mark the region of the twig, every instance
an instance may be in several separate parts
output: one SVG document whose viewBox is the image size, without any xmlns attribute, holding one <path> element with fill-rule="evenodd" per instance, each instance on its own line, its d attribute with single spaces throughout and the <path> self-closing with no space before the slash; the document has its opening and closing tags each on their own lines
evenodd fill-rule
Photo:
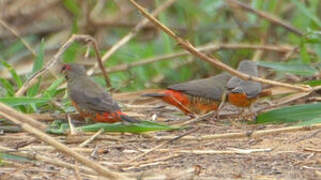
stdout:
<svg viewBox="0 0 321 180">
<path fill-rule="evenodd" d="M 225 64 L 220 61 L 216 57 L 212 57 L 208 56 L 205 54 L 200 52 L 193 46 L 187 41 L 178 36 L 172 31 L 162 24 L 155 18 L 148 13 L 143 7 L 138 4 L 133 0 L 129 0 L 140 12 L 152 22 L 165 32 L 167 34 L 177 41 L 178 44 L 183 48 L 188 51 L 192 54 L 198 57 L 203 60 L 213 64 L 217 67 L 226 71 L 233 75 L 240 77 L 242 79 L 247 80 L 251 80 L 267 84 L 271 84 L 272 85 L 285 87 L 302 91 L 311 91 L 312 89 L 311 87 L 305 86 L 306 87 L 279 82 L 251 76 L 247 74 L 239 72 Z"/>
<path fill-rule="evenodd" d="M 227 1 L 231 2 L 244 9 L 247 11 L 251 12 L 265 19 L 266 19 L 274 24 L 279 25 L 296 34 L 303 37 L 304 33 L 294 27 L 289 23 L 284 20 L 278 18 L 273 15 L 266 12 L 261 11 L 254 9 L 251 7 L 237 0 L 229 0 Z"/>
<path fill-rule="evenodd" d="M 269 51 L 274 51 L 282 53 L 295 52 L 297 52 L 297 48 L 286 45 L 266 45 L 244 44 L 208 44 L 210 45 L 199 46 L 201 47 L 196 47 L 196 49 L 202 52 L 213 51 L 217 51 L 225 49 L 251 49 Z M 148 58 L 141 60 L 140 61 L 127 64 L 123 64 L 107 68 L 107 73 L 112 73 L 122 71 L 126 71 L 133 67 L 140 66 L 153 63 L 164 60 L 176 58 L 178 57 L 190 55 L 190 53 L 184 50 L 185 51 L 180 51 L 173 53 L 163 55 L 154 57 L 152 58 Z M 314 52 L 308 49 L 309 53 L 314 53 Z M 98 72 L 97 74 L 101 73 L 102 72 Z"/>
<path fill-rule="evenodd" d="M 37 56 L 36 53 L 28 43 L 28 42 L 25 41 L 20 35 L 17 31 L 12 28 L 4 21 L 0 19 L 0 24 L 9 31 L 22 42 L 27 49 L 31 52 L 33 56 Z"/>
<path fill-rule="evenodd" d="M 56 114 L 52 113 L 54 114 L 46 113 L 41 114 L 35 113 L 31 113 L 33 114 L 26 114 L 30 117 L 39 121 L 52 121 L 58 119 L 66 119 L 66 114 L 62 113 L 63 114 Z M 78 114 L 69 114 L 72 119 L 82 119 L 82 117 Z M 1 116 L 0 114 L 0 118 L 4 118 Z"/>
<path fill-rule="evenodd" d="M 51 156 L 50 158 L 46 156 L 40 155 L 38 154 L 40 153 L 32 153 L 20 152 L 14 149 L 12 149 L 5 147 L 0 146 L 0 152 L 16 155 L 28 158 L 34 160 L 41 161 L 47 163 L 54 164 L 52 165 L 60 166 L 65 168 L 74 169 L 74 167 L 75 165 L 62 161 L 58 159 L 53 159 Z M 79 167 L 80 170 L 86 173 L 92 174 L 94 175 L 98 174 L 96 172 L 88 168 L 84 167 Z"/>
<path fill-rule="evenodd" d="M 92 136 L 82 143 L 77 146 L 80 147 L 84 147 L 94 140 L 94 139 L 102 133 L 104 132 L 104 129 L 102 128 Z"/>
<path fill-rule="evenodd" d="M 74 41 L 81 40 L 82 40 L 86 41 L 94 39 L 91 36 L 87 35 L 72 35 L 61 47 L 58 51 L 48 62 L 44 67 L 28 79 L 23 85 L 15 94 L 15 96 L 21 96 L 29 87 L 33 85 L 38 81 L 38 77 L 45 73 L 51 68 L 58 63 L 59 58 L 61 57 L 64 52 Z"/>
<path fill-rule="evenodd" d="M 112 86 L 110 80 L 103 64 L 100 53 L 98 47 L 97 41 L 94 38 L 92 42 L 96 55 L 96 59 L 97 57 L 98 64 L 104 77 L 107 87 L 111 88 Z"/>
<path fill-rule="evenodd" d="M 198 130 L 200 129 L 198 128 L 194 128 L 196 129 L 192 129 L 192 130 L 185 133 L 183 135 L 177 136 L 173 138 L 168 141 L 162 143 L 147 151 L 139 155 L 134 158 L 133 158 L 126 163 L 127 164 L 129 164 L 144 156 L 157 149 L 158 149 L 163 146 L 171 143 L 181 138 Z"/>
<path fill-rule="evenodd" d="M 97 163 L 93 161 L 92 161 L 78 153 L 70 149 L 70 148 L 63 144 L 57 141 L 52 137 L 42 132 L 30 125 L 29 126 L 29 122 L 32 122 L 36 120 L 34 120 L 28 116 L 25 115 L 4 104 L 0 103 L 0 113 L 5 117 L 15 123 L 21 126 L 21 128 L 45 142 L 68 155 L 71 156 L 78 161 L 94 170 L 98 173 L 108 178 L 113 179 L 128 179 L 128 178 L 118 173 L 114 172 L 113 172 L 105 167 L 103 167 Z M 13 114 L 9 112 L 14 112 L 14 114 Z"/>
<path fill-rule="evenodd" d="M 75 128 L 71 121 L 71 118 L 69 114 L 67 114 L 68 123 L 70 128 L 70 135 L 76 135 L 77 133 Z"/>
<path fill-rule="evenodd" d="M 54 147 L 50 146 L 28 146 L 26 147 L 20 148 L 20 150 L 27 151 L 36 151 L 34 150 L 41 151 L 54 151 L 55 149 Z M 90 148 L 86 148 L 72 147 L 73 148 L 69 148 L 76 152 L 87 153 L 93 152 L 91 151 L 94 149 Z"/>
<path fill-rule="evenodd" d="M 102 60 L 104 62 L 115 52 L 121 47 L 124 45 L 136 35 L 149 21 L 145 18 L 137 24 L 131 31 L 114 45 L 103 55 Z M 175 2 L 177 0 L 168 0 L 157 8 L 152 14 L 152 16 L 156 16 L 161 12 L 167 8 Z M 97 67 L 99 65 L 95 64 L 94 67 L 89 70 L 88 69 L 88 74 L 91 75 Z"/>
<path fill-rule="evenodd" d="M 22 123 L 27 123 L 34 127 L 36 127 L 42 131 L 44 131 L 47 127 L 46 125 L 33 119 L 27 115 L 24 115 L 25 118 L 20 119 L 19 121 L 24 122 Z M 9 119 L 8 116 L 13 116 L 13 117 L 17 116 L 16 113 L 17 111 L 13 109 L 8 106 L 1 103 L 0 104 L 0 115 L 4 118 Z M 18 123 L 17 125 L 19 125 Z"/>
<path fill-rule="evenodd" d="M 206 140 L 223 139 L 227 139 L 246 138 L 251 138 L 260 137 L 268 135 L 272 135 L 282 133 L 290 132 L 305 131 L 309 131 L 319 129 L 321 129 L 321 123 L 320 123 L 309 126 L 300 126 L 290 127 L 271 129 L 263 130 L 246 132 L 232 133 L 227 133 L 210 135 L 198 136 L 186 136 L 181 138 L 181 140 Z M 173 138 L 173 136 L 163 136 L 159 137 L 154 137 L 158 140 L 168 140 Z"/>
<path fill-rule="evenodd" d="M 212 111 L 210 112 L 200 116 L 197 116 L 197 117 L 190 120 L 186 121 L 182 123 L 176 124 L 177 125 L 183 126 L 186 125 L 197 122 L 204 120 L 212 116 L 217 112 L 214 111 Z"/>
<path fill-rule="evenodd" d="M 148 164 L 156 162 L 163 162 L 167 160 L 175 158 L 181 156 L 181 154 L 176 154 L 172 155 L 172 154 L 170 155 L 165 157 L 161 157 L 156 159 L 152 159 L 140 162 L 138 162 L 134 164 L 127 168 L 122 168 L 123 170 L 127 170 L 136 168 L 140 168 L 145 165 Z"/>
<path fill-rule="evenodd" d="M 321 153 L 321 149 L 305 148 L 302 150 L 306 151 L 313 152 Z"/>
<path fill-rule="evenodd" d="M 171 149 L 158 149 L 157 151 L 161 152 L 165 152 L 182 153 L 201 154 L 249 154 L 255 152 L 269 152 L 273 149 L 269 148 L 265 149 L 243 149 L 231 148 L 231 150 L 197 150 L 193 149 L 189 150 Z M 147 152 L 151 150 L 147 149 L 146 150 L 142 150 Z"/>
</svg>

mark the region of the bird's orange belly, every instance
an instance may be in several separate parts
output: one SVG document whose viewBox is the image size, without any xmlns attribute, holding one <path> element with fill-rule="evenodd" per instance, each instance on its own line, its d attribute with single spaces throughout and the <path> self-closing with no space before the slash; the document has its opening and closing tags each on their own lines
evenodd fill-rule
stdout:
<svg viewBox="0 0 321 180">
<path fill-rule="evenodd" d="M 228 99 L 229 103 L 230 103 L 236 106 L 241 107 L 249 107 L 254 100 L 254 98 L 248 98 L 246 94 L 244 93 L 231 93 L 228 95 Z"/>
<path fill-rule="evenodd" d="M 93 113 L 85 112 L 87 111 L 81 109 L 73 100 L 72 103 L 72 104 L 83 118 L 89 118 L 94 121 L 97 122 L 113 123 L 121 121 L 121 119 L 118 114 L 122 112 L 108 113 L 109 112 L 101 113 Z"/>
<path fill-rule="evenodd" d="M 178 108 L 186 114 L 204 114 L 214 110 L 217 110 L 218 106 L 218 102 L 216 101 L 205 98 L 192 96 L 183 93 L 178 91 L 172 90 L 167 90 L 165 91 L 165 95 L 166 96 L 162 97 L 162 100 Z"/>
</svg>

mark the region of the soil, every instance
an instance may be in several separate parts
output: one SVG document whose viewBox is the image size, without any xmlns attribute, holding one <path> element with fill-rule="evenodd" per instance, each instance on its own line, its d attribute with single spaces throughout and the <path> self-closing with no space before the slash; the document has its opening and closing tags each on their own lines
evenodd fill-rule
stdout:
<svg viewBox="0 0 321 180">
<path fill-rule="evenodd" d="M 184 130 L 167 132 L 152 132 L 141 135 L 133 134 L 106 133 L 100 135 L 85 147 L 78 149 L 84 156 L 88 157 L 112 170 L 129 174 L 138 179 L 178 179 L 310 179 L 321 179 L 321 161 L 320 156 L 321 130 L 310 130 L 275 134 L 258 137 L 243 137 L 212 139 L 201 139 L 208 135 L 241 132 L 251 132 L 269 129 L 273 129 L 290 126 L 286 124 L 278 125 L 249 125 L 239 114 L 236 119 L 229 115 L 225 115 L 218 120 L 208 119 L 190 124 L 190 128 Z M 97 179 L 96 176 L 77 170 L 69 169 L 40 161 L 29 161 L 23 162 L 3 159 L 3 165 L 0 169 L 0 179 Z M 126 112 L 141 119 L 151 119 L 154 114 L 158 116 L 157 121 L 166 124 L 178 124 L 186 121 L 190 118 L 181 114 L 178 110 L 159 101 L 148 101 L 144 100 L 140 101 L 122 102 L 129 105 L 125 108 Z M 21 152 L 26 152 L 61 160 L 82 166 L 69 157 L 52 149 L 49 145 L 45 144 L 26 133 L 5 133 L 0 136 L 0 146 L 14 148 Z M 76 147 L 95 133 L 80 133 L 76 135 L 55 136 L 56 139 L 71 147 Z M 227 106 L 222 113 L 239 111 Z M 195 138 L 180 138 L 171 141 L 163 139 L 171 139 L 181 135 Z M 140 155 L 152 149 L 152 151 L 141 157 Z M 124 95 L 115 97 L 122 101 Z"/>
</svg>

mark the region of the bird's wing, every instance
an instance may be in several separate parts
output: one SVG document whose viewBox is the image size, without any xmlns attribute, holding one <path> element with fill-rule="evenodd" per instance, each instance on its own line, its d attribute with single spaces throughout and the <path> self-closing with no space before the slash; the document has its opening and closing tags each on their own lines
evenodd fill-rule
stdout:
<svg viewBox="0 0 321 180">
<path fill-rule="evenodd" d="M 233 77 L 228 81 L 226 85 L 227 89 L 231 90 L 232 89 L 239 87 L 242 81 L 241 79 L 235 76 Z"/>
<path fill-rule="evenodd" d="M 96 112 L 113 112 L 119 110 L 120 108 L 116 101 L 114 101 L 110 95 L 106 92 L 103 91 L 99 92 L 90 89 L 85 91 L 80 88 L 76 88 L 78 89 L 72 89 L 70 92 L 70 96 L 73 101 L 75 101 L 80 108 L 88 109 L 88 110 Z"/>
<path fill-rule="evenodd" d="M 181 83 L 169 86 L 168 89 L 170 89 L 183 92 L 190 95 L 194 96 L 203 97 L 216 100 L 221 100 L 222 95 L 223 95 L 226 82 L 230 79 L 231 76 L 227 73 L 221 73 L 221 74 L 204 79 L 195 80 L 183 83 Z"/>
<path fill-rule="evenodd" d="M 260 83 L 252 81 L 242 81 L 241 85 L 239 86 L 244 90 L 246 94 L 249 98 L 253 98 L 257 96 L 257 95 L 261 93 L 262 89 L 262 85 Z"/>
<path fill-rule="evenodd" d="M 234 76 L 228 81 L 227 86 L 228 89 L 242 88 L 245 92 L 249 98 L 255 97 L 260 93 L 262 89 L 262 85 L 260 83 L 253 81 L 249 81 L 243 80 L 238 77 Z M 241 61 L 237 70 L 241 72 L 245 73 L 252 76 L 258 76 L 258 70 L 256 62 L 251 61 L 247 60 L 242 60 L 244 61 Z"/>
</svg>

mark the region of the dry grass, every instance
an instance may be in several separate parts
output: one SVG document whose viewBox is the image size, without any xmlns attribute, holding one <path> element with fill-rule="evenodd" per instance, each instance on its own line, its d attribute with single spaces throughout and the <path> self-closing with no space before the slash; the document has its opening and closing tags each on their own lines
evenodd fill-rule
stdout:
<svg viewBox="0 0 321 180">
<path fill-rule="evenodd" d="M 247 179 L 316 179 L 320 176 L 318 172 L 320 165 L 320 130 L 305 129 L 305 131 L 287 132 L 269 135 L 213 139 L 200 138 L 216 134 L 258 132 L 265 130 L 281 128 L 285 125 L 249 125 L 236 118 L 232 119 L 231 116 L 223 116 L 224 118 L 214 121 L 210 118 L 190 125 L 196 130 L 189 130 L 169 132 L 157 132 L 140 135 L 111 133 L 96 134 L 93 138 L 94 133 L 83 133 L 75 135 L 53 137 L 58 141 L 67 145 L 74 151 L 115 172 L 123 172 L 130 177 L 147 179 L 152 177 L 162 179 L 167 178 L 188 179 L 192 177 L 196 179 L 217 178 L 232 179 L 236 178 Z M 12 134 L 8 133 L 0 136 L 0 146 L 10 148 L 9 153 L 25 153 L 30 159 L 34 154 L 38 156 L 37 161 L 22 162 L 7 160 L 3 161 L 5 165 L 0 172 L 2 176 L 11 179 L 28 178 L 51 178 L 55 179 L 80 178 L 92 178 L 97 176 L 95 172 L 77 163 L 69 156 L 59 153 L 49 146 L 35 139 L 27 133 Z M 182 116 L 177 110 L 169 106 L 161 108 L 164 104 L 158 101 L 149 101 L 136 97 L 124 103 L 131 107 L 126 112 L 134 114 L 140 114 L 141 118 L 150 118 L 154 113 L 158 114 L 158 120 L 164 123 L 177 124 L 186 121 L 186 117 Z M 188 131 L 192 131 L 188 136 L 193 138 L 182 138 L 171 142 L 167 142 L 168 137 L 177 137 L 181 135 L 187 135 Z M 228 114 L 236 110 L 232 107 L 228 106 L 223 109 L 223 114 Z M 91 139 L 84 147 L 78 148 L 87 139 Z M 119 94 L 114 96 L 121 100 L 123 94 Z M 47 157 L 50 161 L 41 157 Z M 61 160 L 65 162 L 56 163 Z M 30 142 L 23 145 L 24 142 Z"/>
</svg>

